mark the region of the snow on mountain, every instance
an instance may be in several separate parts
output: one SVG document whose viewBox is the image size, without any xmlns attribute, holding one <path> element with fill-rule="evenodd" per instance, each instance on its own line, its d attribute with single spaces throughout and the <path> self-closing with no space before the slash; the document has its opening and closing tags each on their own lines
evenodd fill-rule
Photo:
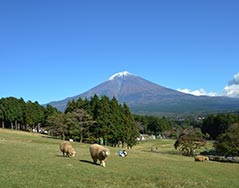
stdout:
<svg viewBox="0 0 239 188">
<path fill-rule="evenodd" d="M 112 80 L 118 77 L 122 77 L 132 75 L 134 74 L 127 72 L 129 71 L 122 71 L 124 72 L 119 72 L 115 74 L 108 78 L 108 80 Z"/>
</svg>

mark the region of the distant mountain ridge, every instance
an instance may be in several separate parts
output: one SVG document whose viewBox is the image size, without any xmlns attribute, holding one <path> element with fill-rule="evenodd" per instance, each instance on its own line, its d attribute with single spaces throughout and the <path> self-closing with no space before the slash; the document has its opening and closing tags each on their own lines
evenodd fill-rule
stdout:
<svg viewBox="0 0 239 188">
<path fill-rule="evenodd" d="M 187 94 L 168 88 L 159 85 L 144 79 L 138 76 L 128 72 L 124 71 L 112 75 L 109 79 L 93 88 L 79 95 L 73 96 L 60 101 L 50 102 L 50 104 L 63 112 L 69 100 L 76 100 L 80 97 L 84 99 L 85 98 L 90 98 L 96 94 L 100 97 L 104 95 L 108 96 L 110 98 L 115 97 L 121 103 L 125 102 L 131 109 L 135 113 L 145 113 L 143 114 L 166 112 L 170 113 L 191 112 L 203 112 L 226 111 L 239 110 L 239 99 L 235 98 L 221 97 L 197 96 Z"/>
</svg>

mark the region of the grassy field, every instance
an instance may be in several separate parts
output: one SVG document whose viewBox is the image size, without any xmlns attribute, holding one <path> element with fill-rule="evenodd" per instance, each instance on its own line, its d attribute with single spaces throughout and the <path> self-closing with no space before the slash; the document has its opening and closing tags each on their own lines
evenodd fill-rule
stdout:
<svg viewBox="0 0 239 188">
<path fill-rule="evenodd" d="M 212 162 L 213 161 L 203 162 L 194 162 L 193 158 L 179 155 L 174 149 L 172 140 L 157 140 L 140 143 L 132 149 L 128 151 L 128 157 L 121 158 L 114 154 L 120 149 L 109 147 L 111 154 L 106 164 L 106 168 L 101 167 L 91 163 L 91 158 L 89 154 L 89 144 L 71 143 L 76 151 L 76 157 L 72 158 L 64 158 L 59 150 L 59 146 L 60 140 L 48 138 L 42 135 L 30 133 L 0 129 L 0 187 L 5 188 L 36 188 L 40 187 L 45 188 L 58 188 L 62 187 L 77 188 L 112 188 L 132 187 L 143 188 L 154 188 L 158 187 L 169 188 L 185 188 L 189 187 L 204 188 L 230 188 L 239 186 L 239 164 Z"/>
</svg>

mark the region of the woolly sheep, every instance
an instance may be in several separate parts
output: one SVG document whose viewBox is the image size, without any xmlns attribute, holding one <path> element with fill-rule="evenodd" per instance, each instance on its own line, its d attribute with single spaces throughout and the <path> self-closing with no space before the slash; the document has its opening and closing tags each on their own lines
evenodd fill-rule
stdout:
<svg viewBox="0 0 239 188">
<path fill-rule="evenodd" d="M 202 162 L 206 160 L 210 160 L 209 159 L 207 156 L 197 155 L 199 156 L 195 156 L 195 161 L 201 161 Z"/>
<path fill-rule="evenodd" d="M 76 153 L 74 149 L 71 144 L 67 141 L 62 141 L 64 142 L 60 143 L 60 149 L 63 154 L 63 157 L 67 156 L 68 157 L 72 156 L 73 157 L 74 157 Z"/>
<path fill-rule="evenodd" d="M 96 164 L 98 159 L 100 161 L 100 165 L 104 167 L 105 167 L 105 162 L 107 159 L 107 158 L 110 154 L 110 153 L 109 149 L 106 148 L 102 146 L 97 144 L 94 144 L 90 146 L 90 153 L 94 163 Z"/>
</svg>

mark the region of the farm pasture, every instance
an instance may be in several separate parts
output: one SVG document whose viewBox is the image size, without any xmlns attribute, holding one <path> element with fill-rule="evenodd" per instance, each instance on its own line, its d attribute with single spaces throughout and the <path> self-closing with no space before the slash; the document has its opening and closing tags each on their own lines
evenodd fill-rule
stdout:
<svg viewBox="0 0 239 188">
<path fill-rule="evenodd" d="M 0 183 L 0 187 L 5 188 L 13 188 L 18 187 L 25 188 L 29 187 L 34 188 L 57 188 L 61 187 L 82 188 L 88 187 L 95 188 L 119 188 L 124 187 L 153 188 L 157 187 L 168 188 L 172 187 L 179 188 L 195 187 L 200 188 L 222 188 L 237 187 L 239 184 L 239 164 L 214 162 L 208 161 L 201 163 L 195 162 L 193 157 L 185 157 L 178 154 L 173 147 L 174 140 L 157 140 L 142 142 L 137 145 L 131 150 L 127 150 L 129 156 L 122 158 L 117 156 L 118 148 L 109 147 L 111 155 L 109 157 L 105 168 L 92 164 L 92 160 L 89 151 L 89 144 L 82 144 L 74 142 L 72 143 L 77 155 L 73 158 L 64 158 L 58 147 L 61 140 L 53 139 L 40 134 L 23 132 L 4 129 L 0 129 Z"/>
</svg>

